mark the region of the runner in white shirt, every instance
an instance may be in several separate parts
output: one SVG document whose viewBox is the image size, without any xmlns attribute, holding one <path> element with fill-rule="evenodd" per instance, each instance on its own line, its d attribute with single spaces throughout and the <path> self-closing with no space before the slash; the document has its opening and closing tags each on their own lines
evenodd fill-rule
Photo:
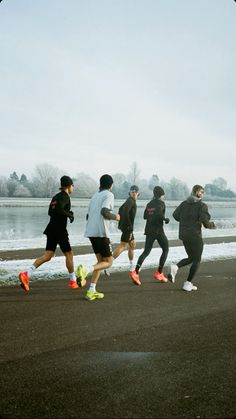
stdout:
<svg viewBox="0 0 236 419">
<path fill-rule="evenodd" d="M 112 250 L 109 234 L 109 228 L 110 220 L 120 221 L 120 215 L 112 213 L 114 206 L 114 196 L 112 192 L 113 179 L 110 175 L 104 174 L 100 179 L 100 190 L 93 195 L 89 204 L 87 216 L 87 223 L 85 233 L 85 237 L 88 237 L 90 241 L 97 259 L 97 262 L 94 266 L 91 280 L 90 287 L 86 294 L 86 299 L 90 301 L 103 298 L 105 294 L 96 291 L 96 285 L 102 271 L 110 267 L 113 261 Z"/>
</svg>

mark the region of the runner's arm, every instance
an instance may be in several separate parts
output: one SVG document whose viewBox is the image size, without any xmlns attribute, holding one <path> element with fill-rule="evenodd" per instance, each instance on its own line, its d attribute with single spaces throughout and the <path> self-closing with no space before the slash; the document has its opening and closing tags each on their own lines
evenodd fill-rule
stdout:
<svg viewBox="0 0 236 419">
<path fill-rule="evenodd" d="M 112 210 L 105 207 L 104 206 L 101 210 L 101 214 L 105 219 L 112 220 L 118 220 L 117 216 L 119 216 L 119 214 L 116 214 L 112 213 Z"/>
</svg>

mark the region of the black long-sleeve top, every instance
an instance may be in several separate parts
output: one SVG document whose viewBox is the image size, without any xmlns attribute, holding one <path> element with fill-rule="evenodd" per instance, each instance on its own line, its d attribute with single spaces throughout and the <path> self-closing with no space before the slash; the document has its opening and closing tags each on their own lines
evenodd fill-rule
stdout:
<svg viewBox="0 0 236 419">
<path fill-rule="evenodd" d="M 128 197 L 126 201 L 122 204 L 120 208 L 119 207 L 120 220 L 118 224 L 118 228 L 123 232 L 133 232 L 134 220 L 136 215 L 137 207 L 136 201 L 133 197 Z"/>
<path fill-rule="evenodd" d="M 71 213 L 70 211 L 71 207 L 71 202 L 70 197 L 67 192 L 61 191 L 53 197 L 50 203 L 48 211 L 48 215 L 50 216 L 50 220 L 43 234 L 59 234 L 66 231 L 67 225 L 67 220 Z"/>
<path fill-rule="evenodd" d="M 164 202 L 161 199 L 157 198 L 153 198 L 146 206 L 144 213 L 144 219 L 146 219 L 146 223 L 144 235 L 155 235 L 161 232 L 163 232 L 163 223 L 165 219 L 165 211 L 166 207 Z"/>
</svg>

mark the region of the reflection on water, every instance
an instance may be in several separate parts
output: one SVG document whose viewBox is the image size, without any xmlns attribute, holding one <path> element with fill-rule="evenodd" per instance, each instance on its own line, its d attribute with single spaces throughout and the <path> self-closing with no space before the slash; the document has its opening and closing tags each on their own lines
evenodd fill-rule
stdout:
<svg viewBox="0 0 236 419">
<path fill-rule="evenodd" d="M 43 232 L 49 220 L 47 213 L 49 199 L 24 199 L 16 198 L 12 199 L 0 198 L 0 249 L 29 248 L 45 247 L 45 238 Z M 203 235 L 207 237 L 236 235 L 236 202 L 212 202 L 208 203 L 209 210 L 217 226 L 217 230 L 211 230 L 203 229 Z M 72 199 L 72 205 L 75 216 L 75 220 L 73 224 L 68 223 L 68 230 L 70 235 L 71 245 L 76 245 L 89 244 L 88 239 L 84 237 L 87 209 L 89 200 L 85 199 Z M 173 239 L 178 238 L 178 224 L 172 217 L 173 210 L 177 206 L 179 202 L 173 201 L 166 201 L 166 216 L 170 218 L 170 223 L 164 227 L 168 238 Z M 145 224 L 143 217 L 144 209 L 148 200 L 138 200 L 137 205 L 138 205 L 135 223 L 135 237 L 137 241 L 143 241 L 145 237 L 143 233 Z M 120 232 L 117 228 L 117 222 L 111 222 L 111 238 L 114 243 L 120 240 Z M 124 200 L 116 200 L 115 212 Z"/>
</svg>

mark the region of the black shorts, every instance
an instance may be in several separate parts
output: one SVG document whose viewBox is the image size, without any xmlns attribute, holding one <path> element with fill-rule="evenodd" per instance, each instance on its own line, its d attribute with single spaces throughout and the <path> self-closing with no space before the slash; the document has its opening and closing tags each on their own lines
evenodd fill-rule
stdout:
<svg viewBox="0 0 236 419">
<path fill-rule="evenodd" d="M 132 231 L 131 233 L 129 232 L 122 232 L 121 238 L 121 242 L 129 243 L 130 242 L 133 240 L 134 240 L 134 236 Z"/>
<path fill-rule="evenodd" d="M 63 253 L 71 251 L 71 246 L 69 240 L 68 233 L 66 230 L 66 232 L 58 237 L 54 235 L 50 234 L 47 235 L 47 239 L 46 248 L 47 251 L 51 251 L 55 252 L 57 246 L 58 244 L 60 248 Z"/>
<path fill-rule="evenodd" d="M 108 257 L 112 256 L 112 247 L 110 241 L 110 239 L 106 237 L 89 237 L 93 250 L 95 254 L 101 254 L 102 257 Z"/>
</svg>

